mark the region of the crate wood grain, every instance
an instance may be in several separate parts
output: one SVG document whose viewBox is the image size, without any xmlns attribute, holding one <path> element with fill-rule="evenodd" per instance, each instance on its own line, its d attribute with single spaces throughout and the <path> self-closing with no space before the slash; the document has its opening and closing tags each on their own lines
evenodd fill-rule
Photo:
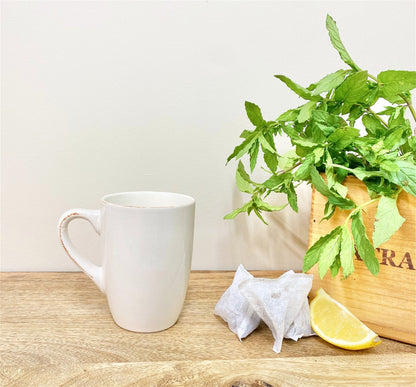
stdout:
<svg viewBox="0 0 416 387">
<path fill-rule="evenodd" d="M 163 332 L 140 334 L 121 329 L 112 320 L 105 297 L 86 275 L 79 273 L 0 273 L 0 386 L 126 386 L 301 386 L 372 385 L 411 385 L 416 379 L 416 347 L 385 338 L 380 346 L 363 351 L 349 351 L 334 347 L 315 336 L 294 341 L 284 340 L 281 355 L 272 352 L 273 338 L 269 329 L 263 324 L 241 343 L 224 321 L 213 313 L 216 302 L 232 281 L 235 272 L 192 272 L 183 311 L 177 323 L 171 328 Z M 276 278 L 280 272 L 251 272 L 257 277 Z"/>
<path fill-rule="evenodd" d="M 375 278 L 359 258 L 358 253 L 354 257 L 355 272 L 347 279 L 343 281 L 340 273 L 334 280 L 329 272 L 321 281 L 318 272 L 318 265 L 311 269 L 310 273 L 314 274 L 313 293 L 322 286 L 331 296 L 348 307 L 354 314 L 380 335 L 416 345 L 416 204 L 416 198 L 402 190 L 397 201 L 400 214 L 406 219 L 402 226 L 391 239 L 376 249 L 376 256 L 380 263 L 380 272 Z M 337 209 L 333 217 L 328 221 L 322 220 L 326 198 L 315 190 L 312 194 L 312 202 L 310 223 L 309 246 L 322 236 L 344 222 L 349 211 L 342 211 Z M 349 188 L 348 196 L 358 204 L 364 203 L 370 200 L 365 184 L 353 177 L 347 176 L 345 185 Z M 377 203 L 366 208 L 363 216 L 368 236 L 371 241 Z"/>
</svg>

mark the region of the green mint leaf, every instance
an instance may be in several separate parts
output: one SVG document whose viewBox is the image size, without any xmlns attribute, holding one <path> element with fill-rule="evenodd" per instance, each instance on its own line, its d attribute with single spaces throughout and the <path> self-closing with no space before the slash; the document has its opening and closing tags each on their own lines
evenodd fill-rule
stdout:
<svg viewBox="0 0 416 387">
<path fill-rule="evenodd" d="M 243 179 L 247 182 L 251 183 L 252 182 L 248 174 L 245 170 L 243 163 L 240 160 L 238 164 L 237 170 L 242 178 Z"/>
<path fill-rule="evenodd" d="M 350 56 L 340 38 L 339 31 L 335 21 L 328 13 L 326 20 L 326 27 L 329 33 L 330 38 L 331 42 L 334 47 L 338 52 L 342 60 L 351 67 L 354 71 L 360 71 L 360 69 L 355 63 Z"/>
<path fill-rule="evenodd" d="M 313 149 L 314 160 L 315 164 L 319 164 L 324 154 L 324 148 L 320 147 L 316 147 L 318 148 Z"/>
<path fill-rule="evenodd" d="M 279 206 L 275 206 L 268 204 L 270 203 L 265 202 L 258 197 L 255 197 L 254 199 L 254 203 L 256 208 L 262 211 L 272 212 L 275 211 L 279 211 L 283 209 L 288 205 L 286 204 Z"/>
<path fill-rule="evenodd" d="M 367 114 L 362 117 L 362 122 L 365 127 L 366 127 L 367 133 L 371 134 L 372 136 L 379 137 L 386 133 L 387 129 L 380 121 L 380 120 L 373 116 L 374 115 Z"/>
<path fill-rule="evenodd" d="M 390 128 L 393 128 L 397 126 L 405 126 L 408 122 L 410 125 L 409 121 L 406 122 L 405 116 L 404 116 L 406 108 L 405 106 L 398 106 L 394 108 L 393 112 L 389 118 L 388 124 Z"/>
<path fill-rule="evenodd" d="M 296 137 L 291 139 L 293 144 L 298 145 L 305 148 L 316 148 L 319 144 L 316 143 L 308 139 L 307 139 L 300 137 Z M 310 149 L 307 150 L 310 151 Z"/>
<path fill-rule="evenodd" d="M 391 160 L 382 160 L 380 163 L 380 168 L 385 171 L 396 172 L 400 170 L 400 169 L 396 162 L 395 162 Z"/>
<path fill-rule="evenodd" d="M 294 186 L 292 182 L 289 183 L 287 191 L 288 202 L 291 208 L 296 212 L 298 212 L 297 198 L 297 194 L 295 190 Z"/>
<path fill-rule="evenodd" d="M 368 171 L 366 170 L 362 167 L 358 167 L 356 168 L 351 170 L 351 171 L 358 179 L 363 180 L 367 178 L 376 176 L 380 176 L 382 174 L 378 171 Z"/>
<path fill-rule="evenodd" d="M 330 268 L 332 278 L 335 278 L 338 273 L 341 266 L 340 255 L 338 254 L 335 259 L 333 263 Z"/>
<path fill-rule="evenodd" d="M 363 180 L 370 177 L 374 177 L 383 176 L 382 172 L 378 171 L 368 171 L 366 170 L 362 167 L 358 167 L 354 169 L 348 168 L 349 167 L 344 167 L 340 165 L 335 165 L 335 164 L 332 166 L 339 168 L 344 169 L 349 172 L 353 173 L 358 179 Z"/>
<path fill-rule="evenodd" d="M 261 213 L 260 209 L 259 211 L 255 206 L 253 209 L 254 212 L 261 221 L 266 225 L 268 225 L 268 224 L 262 216 Z"/>
<path fill-rule="evenodd" d="M 296 109 L 291 109 L 283 113 L 278 117 L 276 121 L 281 122 L 291 122 L 296 120 L 299 114 L 299 110 L 298 108 Z"/>
<path fill-rule="evenodd" d="M 326 111 L 322 110 L 316 110 L 312 112 L 312 117 L 314 121 L 330 127 L 334 127 L 337 128 L 341 126 L 346 126 L 346 124 L 345 120 L 341 117 L 335 114 L 332 114 Z"/>
<path fill-rule="evenodd" d="M 327 75 L 317 82 L 313 91 L 312 94 L 318 95 L 324 92 L 328 92 L 340 85 L 344 80 L 346 75 L 351 71 L 349 70 L 342 70 L 342 69 Z"/>
<path fill-rule="evenodd" d="M 326 235 L 319 238 L 307 251 L 304 258 L 303 268 L 303 272 L 310 270 L 319 260 L 322 255 L 323 251 L 327 248 L 327 243 L 339 233 L 339 226 Z"/>
<path fill-rule="evenodd" d="M 351 209 L 355 207 L 354 202 L 349 199 L 344 198 L 337 193 L 331 191 L 315 167 L 311 167 L 310 171 L 310 175 L 312 179 L 312 183 L 318 192 L 327 197 L 330 203 L 339 207 L 343 209 Z"/>
<path fill-rule="evenodd" d="M 314 101 L 309 101 L 301 107 L 297 120 L 300 123 L 302 123 L 310 119 L 312 113 L 316 106 L 316 102 Z"/>
<path fill-rule="evenodd" d="M 416 166 L 412 163 L 408 161 L 402 160 L 395 161 L 400 170 L 393 172 L 391 171 L 385 172 L 385 177 L 392 182 L 402 187 L 405 191 L 414 196 L 416 196 Z"/>
<path fill-rule="evenodd" d="M 315 95 L 311 92 L 305 88 L 297 84 L 284 75 L 275 75 L 275 77 L 279 79 L 283 82 L 293 91 L 298 95 L 304 99 L 306 100 L 317 101 L 321 101 L 322 99 L 319 95 Z"/>
<path fill-rule="evenodd" d="M 236 182 L 238 189 L 242 192 L 251 193 L 249 194 L 253 193 L 253 189 L 251 185 L 251 180 L 249 176 L 245 170 L 243 165 L 241 161 L 239 161 L 238 167 L 236 171 Z"/>
<path fill-rule="evenodd" d="M 269 141 L 264 137 L 265 136 L 261 134 L 259 137 L 259 140 L 263 150 L 266 151 L 273 153 L 277 153 L 276 152 L 274 145 L 275 144 L 269 143 Z"/>
<path fill-rule="evenodd" d="M 274 175 L 264 182 L 263 185 L 265 187 L 272 190 L 276 190 L 286 183 L 287 179 L 291 177 L 291 173 L 284 173 L 282 174 Z"/>
<path fill-rule="evenodd" d="M 239 214 L 243 212 L 250 212 L 253 207 L 253 202 L 251 201 L 249 201 L 240 208 L 235 209 L 235 210 L 228 214 L 224 216 L 224 219 L 232 219 L 236 217 Z"/>
<path fill-rule="evenodd" d="M 291 149 L 288 151 L 279 158 L 278 165 L 280 169 L 285 170 L 293 167 L 299 159 L 299 157 L 296 153 L 295 149 Z"/>
<path fill-rule="evenodd" d="M 363 261 L 371 273 L 375 276 L 379 273 L 379 263 L 375 255 L 374 247 L 369 240 L 367 236 L 362 216 L 361 211 L 359 211 L 352 216 L 351 230 L 354 238 L 357 251 Z"/>
<path fill-rule="evenodd" d="M 327 184 L 330 189 L 334 186 L 336 181 L 335 179 L 333 167 L 332 163 L 333 163 L 331 155 L 328 149 L 325 149 L 325 172 L 327 179 Z"/>
<path fill-rule="evenodd" d="M 328 220 L 332 217 L 335 212 L 336 208 L 336 206 L 335 206 L 328 201 L 327 201 L 324 208 L 324 215 L 322 219 L 321 218 L 320 223 L 324 220 Z"/>
<path fill-rule="evenodd" d="M 378 115 L 385 115 L 390 116 L 394 114 L 395 114 L 395 112 L 397 108 L 398 107 L 390 106 L 386 106 L 384 110 L 378 113 Z"/>
<path fill-rule="evenodd" d="M 305 180 L 309 177 L 310 173 L 310 169 L 311 167 L 314 163 L 314 156 L 313 154 L 309 154 L 304 160 L 294 174 L 294 180 L 297 181 L 301 180 Z"/>
<path fill-rule="evenodd" d="M 312 113 L 311 123 L 312 135 L 313 140 L 322 144 L 325 143 L 327 137 L 331 135 L 338 128 L 343 127 L 347 124 L 342 118 L 324 111 L 320 110 L 314 110 Z M 310 126 L 306 128 L 309 132 Z"/>
<path fill-rule="evenodd" d="M 400 188 L 395 184 L 390 182 L 382 177 L 378 177 L 378 178 L 365 181 L 366 186 L 371 199 L 375 199 L 381 196 L 395 197 L 399 192 Z"/>
<path fill-rule="evenodd" d="M 416 71 L 404 71 L 388 70 L 380 73 L 377 77 L 378 82 L 383 83 L 384 86 L 389 85 L 393 85 L 397 88 L 397 92 L 399 93 L 412 90 L 412 89 L 416 88 Z"/>
<path fill-rule="evenodd" d="M 349 126 L 352 127 L 354 126 L 357 119 L 362 116 L 365 111 L 365 108 L 361 105 L 352 105 L 354 106 L 350 109 L 348 119 Z"/>
<path fill-rule="evenodd" d="M 260 145 L 258 140 L 251 145 L 251 146 L 249 150 L 250 162 L 250 170 L 252 173 L 257 163 L 258 154 Z"/>
<path fill-rule="evenodd" d="M 342 225 L 341 243 L 340 248 L 340 262 L 343 270 L 343 274 L 345 278 L 352 274 L 354 270 L 353 258 L 354 252 L 354 245 L 347 227 Z"/>
<path fill-rule="evenodd" d="M 359 130 L 352 127 L 347 126 L 336 129 L 329 137 L 327 141 L 331 143 L 331 148 L 338 150 L 341 150 L 345 148 L 355 141 L 355 139 L 359 137 Z"/>
<path fill-rule="evenodd" d="M 402 145 L 406 142 L 406 138 L 403 138 L 404 127 L 397 127 L 393 129 L 386 133 L 386 136 L 384 140 L 384 145 L 385 149 L 389 149 L 391 150 L 396 149 Z"/>
<path fill-rule="evenodd" d="M 339 183 L 342 183 L 348 174 L 348 171 L 344 169 L 338 169 L 336 172 L 336 178 Z"/>
<path fill-rule="evenodd" d="M 328 187 L 332 190 L 338 193 L 341 197 L 346 198 L 348 192 L 348 188 L 337 181 L 336 177 L 334 174 L 332 159 L 328 150 L 326 150 L 325 172 L 327 179 Z"/>
<path fill-rule="evenodd" d="M 297 138 L 299 135 L 299 131 L 296 130 L 295 127 L 296 124 L 288 123 L 290 124 L 283 125 L 282 128 L 283 132 L 288 135 L 289 138 L 294 139 L 292 138 Z"/>
<path fill-rule="evenodd" d="M 264 120 L 260 109 L 256 104 L 246 101 L 245 103 L 245 107 L 247 115 L 252 124 L 256 126 L 257 127 L 262 126 L 266 123 Z"/>
<path fill-rule="evenodd" d="M 364 106 L 369 107 L 375 104 L 380 97 L 380 88 L 378 84 L 374 84 L 374 83 L 370 81 L 368 85 L 368 93 L 366 94 L 361 102 Z"/>
<path fill-rule="evenodd" d="M 380 73 L 377 77 L 378 82 L 382 83 L 381 90 L 381 96 L 390 102 L 395 103 L 401 99 L 397 97 L 400 93 L 405 93 L 415 88 L 416 88 L 416 71 L 400 71 L 388 70 Z"/>
<path fill-rule="evenodd" d="M 233 152 L 227 159 L 227 164 L 231 159 L 235 158 L 238 159 L 240 158 L 249 151 L 251 147 L 256 140 L 260 133 L 257 131 L 252 131 L 244 140 L 241 144 L 235 147 Z"/>
<path fill-rule="evenodd" d="M 326 140 L 326 138 L 336 130 L 336 128 L 331 126 L 320 123 L 312 120 L 308 125 L 305 131 L 307 134 L 311 134 L 312 138 L 312 141 L 316 143 L 325 144 Z"/>
<path fill-rule="evenodd" d="M 374 224 L 373 241 L 374 247 L 378 247 L 383 243 L 390 239 L 391 236 L 401 227 L 405 220 L 400 214 L 398 210 L 396 202 L 397 198 L 382 196 L 378 204 L 376 216 L 376 220 Z"/>
<path fill-rule="evenodd" d="M 363 103 L 367 94 L 368 94 L 369 90 L 367 83 L 368 75 L 367 71 L 360 71 L 349 76 L 336 88 L 334 96 L 335 100 L 343 102 L 345 106 L 346 105 L 351 106 L 356 103 Z"/>
<path fill-rule="evenodd" d="M 240 138 L 246 139 L 248 137 L 253 134 L 254 131 L 246 130 L 245 130 L 240 134 Z"/>
<path fill-rule="evenodd" d="M 377 156 L 381 155 L 385 153 L 384 144 L 383 140 L 380 139 L 375 143 L 371 145 L 371 149 L 375 156 Z"/>
<path fill-rule="evenodd" d="M 319 260 L 318 269 L 319 274 L 321 279 L 323 278 L 329 269 L 333 264 L 336 258 L 340 254 L 341 232 L 341 227 L 339 226 L 334 229 L 331 238 L 330 237 L 322 248 Z"/>
<path fill-rule="evenodd" d="M 348 188 L 344 185 L 336 181 L 333 187 L 338 194 L 342 196 L 340 197 L 346 198 L 346 197 L 348 193 Z"/>
<path fill-rule="evenodd" d="M 274 173 L 277 169 L 278 163 L 277 155 L 275 147 L 273 135 L 269 132 L 265 132 L 263 138 L 264 139 L 260 138 L 262 146 L 264 160 L 269 169 Z"/>
<path fill-rule="evenodd" d="M 276 153 L 276 148 L 275 144 L 274 135 L 271 131 L 266 131 L 262 133 L 265 139 L 271 147 L 272 148 L 274 153 Z"/>
<path fill-rule="evenodd" d="M 273 153 L 266 151 L 263 154 L 263 158 L 268 168 L 274 173 L 277 171 L 278 163 L 278 161 L 276 153 Z"/>
<path fill-rule="evenodd" d="M 416 155 L 416 137 L 414 136 L 410 136 L 412 137 L 408 137 L 406 142 L 402 147 L 404 151 L 414 155 Z M 416 157 L 413 158 L 416 159 Z"/>
</svg>

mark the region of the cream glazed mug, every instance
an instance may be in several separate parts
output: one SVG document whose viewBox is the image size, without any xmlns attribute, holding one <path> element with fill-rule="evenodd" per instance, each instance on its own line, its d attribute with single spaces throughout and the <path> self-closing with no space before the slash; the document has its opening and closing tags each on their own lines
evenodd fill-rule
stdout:
<svg viewBox="0 0 416 387">
<path fill-rule="evenodd" d="M 96 284 L 106 296 L 111 313 L 116 324 L 125 329 L 137 332 L 155 332 L 170 328 L 177 320 L 181 312 L 186 294 L 188 283 L 192 257 L 194 226 L 195 200 L 189 196 L 175 193 L 142 191 L 111 194 L 103 197 L 101 210 L 73 209 L 64 213 L 59 221 L 58 230 L 62 245 L 69 256 Z M 88 220 L 100 236 L 102 247 L 102 266 L 97 266 L 77 252 L 68 235 L 68 223 L 77 218 Z"/>
</svg>

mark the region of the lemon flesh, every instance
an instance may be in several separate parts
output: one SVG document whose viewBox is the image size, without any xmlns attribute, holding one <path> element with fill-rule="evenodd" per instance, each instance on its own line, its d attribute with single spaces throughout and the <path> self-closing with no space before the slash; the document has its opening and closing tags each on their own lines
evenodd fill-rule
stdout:
<svg viewBox="0 0 416 387">
<path fill-rule="evenodd" d="M 356 317 L 345 307 L 331 297 L 321 288 L 318 291 L 316 297 L 310 302 L 311 318 L 311 325 L 316 334 L 326 341 L 332 344 L 345 349 L 354 350 L 363 349 L 373 347 L 381 343 L 381 341 L 377 334 L 371 330 Z"/>
</svg>

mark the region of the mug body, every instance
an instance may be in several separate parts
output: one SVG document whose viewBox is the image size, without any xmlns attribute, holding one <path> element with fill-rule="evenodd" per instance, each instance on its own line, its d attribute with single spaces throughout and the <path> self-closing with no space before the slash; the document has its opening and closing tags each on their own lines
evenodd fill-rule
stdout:
<svg viewBox="0 0 416 387">
<path fill-rule="evenodd" d="M 187 288 L 191 263 L 193 244 L 195 202 L 193 198 L 181 194 L 158 192 L 130 192 L 104 196 L 101 220 L 101 234 L 103 241 L 103 283 L 110 310 L 115 321 L 120 327 L 137 332 L 152 332 L 167 329 L 176 322 L 182 310 Z"/>
</svg>

